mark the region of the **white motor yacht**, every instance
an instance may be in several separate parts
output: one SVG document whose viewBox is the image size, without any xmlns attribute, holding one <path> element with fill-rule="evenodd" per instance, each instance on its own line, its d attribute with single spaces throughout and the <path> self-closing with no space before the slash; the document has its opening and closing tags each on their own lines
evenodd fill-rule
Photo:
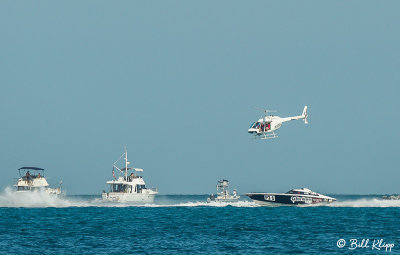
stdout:
<svg viewBox="0 0 400 255">
<path fill-rule="evenodd" d="M 15 185 L 17 192 L 25 192 L 40 191 L 42 190 L 52 195 L 61 195 L 61 182 L 59 188 L 51 188 L 44 176 L 44 169 L 36 167 L 22 167 L 18 169 L 20 177 Z"/>
<path fill-rule="evenodd" d="M 126 148 L 125 151 L 117 161 L 113 165 L 113 174 L 114 180 L 109 181 L 105 182 L 110 185 L 109 192 L 103 191 L 102 196 L 103 201 L 124 202 L 152 203 L 153 203 L 155 196 L 159 192 L 154 188 L 146 188 L 144 179 L 140 174 L 144 170 L 139 168 L 128 168 L 129 163 Z M 124 156 L 125 163 L 125 167 L 120 169 L 117 165 L 118 161 Z M 114 175 L 117 169 L 118 176 Z"/>
<path fill-rule="evenodd" d="M 235 191 L 234 189 L 232 194 L 229 194 L 229 190 L 228 189 L 229 185 L 229 181 L 224 179 L 219 181 L 218 182 L 216 187 L 217 193 L 215 197 L 214 194 L 210 195 L 210 196 L 207 200 L 207 202 L 236 202 L 239 200 L 240 196 L 238 195 L 236 189 Z"/>
</svg>

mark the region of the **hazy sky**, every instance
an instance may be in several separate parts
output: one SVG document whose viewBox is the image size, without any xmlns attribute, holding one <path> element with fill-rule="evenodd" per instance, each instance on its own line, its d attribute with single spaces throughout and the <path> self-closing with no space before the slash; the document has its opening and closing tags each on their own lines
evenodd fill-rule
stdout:
<svg viewBox="0 0 400 255">
<path fill-rule="evenodd" d="M 24 166 L 45 167 L 49 182 L 55 184 L 61 179 L 68 194 L 99 194 L 106 188 L 105 181 L 111 179 L 112 164 L 123 152 L 123 146 L 127 146 L 132 164 L 145 170 L 144 175 L 147 186 L 159 188 L 160 194 L 201 194 L 215 192 L 216 180 L 226 177 L 241 194 L 252 191 L 283 192 L 295 187 L 305 187 L 324 193 L 400 193 L 399 149 L 400 103 L 400 1 L 86 1 L 0 1 L 0 137 L 1 189 L 14 184 L 18 168 Z M 284 117 L 301 114 L 304 105 L 308 105 L 310 125 L 306 125 L 301 121 L 286 122 L 278 132 L 279 138 L 267 141 L 255 141 L 247 132 L 248 126 L 262 114 L 255 106 L 278 110 L 277 115 Z"/>
</svg>

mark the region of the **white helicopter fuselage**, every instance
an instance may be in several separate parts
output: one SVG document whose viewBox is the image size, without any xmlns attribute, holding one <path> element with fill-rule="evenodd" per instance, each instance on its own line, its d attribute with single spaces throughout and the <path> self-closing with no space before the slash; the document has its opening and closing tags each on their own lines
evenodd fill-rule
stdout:
<svg viewBox="0 0 400 255">
<path fill-rule="evenodd" d="M 256 135 L 262 135 L 266 136 L 267 133 L 273 133 L 283 125 L 281 124 L 288 121 L 295 120 L 304 119 L 304 121 L 307 125 L 307 106 L 305 106 L 302 115 L 282 118 L 278 116 L 268 115 L 267 115 L 262 118 L 261 118 L 256 122 L 254 122 L 248 130 L 248 133 Z M 271 138 L 276 137 L 275 133 L 274 136 L 269 138 Z"/>
<path fill-rule="evenodd" d="M 264 118 L 261 118 L 256 122 L 248 129 L 248 133 L 257 134 L 261 134 L 264 132 L 272 132 L 280 128 L 283 122 L 284 122 L 282 117 L 277 116 L 268 116 Z M 263 125 L 265 122 L 265 128 Z"/>
</svg>

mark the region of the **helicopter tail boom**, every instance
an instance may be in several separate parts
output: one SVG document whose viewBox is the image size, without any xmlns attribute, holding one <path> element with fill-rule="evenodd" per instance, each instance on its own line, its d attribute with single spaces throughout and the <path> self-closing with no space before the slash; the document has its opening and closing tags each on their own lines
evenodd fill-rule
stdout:
<svg viewBox="0 0 400 255">
<path fill-rule="evenodd" d="M 308 118 L 307 110 L 307 106 L 305 106 L 303 110 L 302 115 L 290 117 L 285 118 L 281 118 L 281 122 L 285 122 L 287 121 L 303 119 L 306 125 L 307 124 L 308 124 L 307 116 Z"/>
</svg>

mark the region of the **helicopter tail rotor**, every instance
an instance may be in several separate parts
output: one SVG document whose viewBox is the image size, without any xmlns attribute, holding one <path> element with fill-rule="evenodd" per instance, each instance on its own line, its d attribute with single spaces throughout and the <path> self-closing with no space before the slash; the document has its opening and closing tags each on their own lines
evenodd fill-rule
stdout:
<svg viewBox="0 0 400 255">
<path fill-rule="evenodd" d="M 308 116 L 307 111 L 307 106 L 305 106 L 303 111 L 302 116 L 304 119 L 304 123 L 307 124 L 308 124 L 308 118 L 307 120 Z"/>
</svg>

